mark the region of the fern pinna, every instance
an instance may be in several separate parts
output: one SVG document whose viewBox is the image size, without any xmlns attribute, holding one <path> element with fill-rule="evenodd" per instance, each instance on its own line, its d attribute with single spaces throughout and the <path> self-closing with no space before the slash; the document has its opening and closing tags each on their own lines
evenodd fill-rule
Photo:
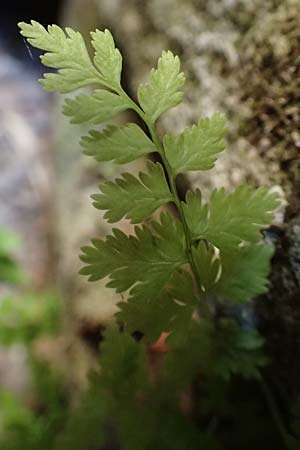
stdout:
<svg viewBox="0 0 300 450">
<path fill-rule="evenodd" d="M 100 448 L 107 419 L 113 415 L 118 441 L 125 450 L 169 450 L 226 448 L 226 433 L 222 433 L 221 420 L 240 416 L 228 399 L 232 379 L 259 379 L 261 367 L 267 362 L 262 350 L 262 339 L 254 329 L 241 326 L 239 322 L 219 312 L 231 305 L 240 305 L 267 291 L 272 248 L 262 241 L 261 229 L 270 225 L 278 199 L 264 187 L 255 189 L 245 184 L 229 194 L 223 189 L 213 190 L 208 202 L 203 202 L 200 191 L 187 193 L 185 201 L 180 200 L 176 186 L 176 175 L 190 171 L 212 169 L 218 157 L 225 149 L 226 119 L 220 112 L 203 119 L 177 136 L 167 134 L 161 138 L 156 131 L 156 121 L 162 114 L 182 101 L 185 78 L 180 69 L 180 59 L 168 50 L 163 52 L 147 83 L 139 85 L 136 102 L 126 94 L 121 84 L 122 57 L 109 30 L 91 32 L 94 55 L 91 59 L 81 35 L 69 28 L 64 31 L 56 25 L 45 28 L 34 20 L 30 24 L 20 23 L 21 32 L 30 44 L 46 52 L 41 58 L 43 64 L 58 71 L 45 74 L 41 82 L 45 90 L 68 93 L 87 86 L 94 87 L 91 93 L 81 93 L 65 101 L 64 112 L 74 124 L 88 122 L 96 126 L 105 123 L 82 138 L 83 152 L 100 162 L 111 161 L 117 164 L 124 164 L 155 152 L 159 154 L 161 162 L 149 162 L 147 172 L 136 175 L 125 173 L 113 182 L 104 182 L 93 197 L 95 207 L 106 211 L 105 217 L 111 224 L 125 218 L 136 224 L 133 235 L 128 235 L 116 228 L 104 239 L 93 239 L 91 245 L 83 248 L 81 258 L 85 265 L 80 272 L 93 281 L 109 277 L 108 286 L 120 293 L 127 293 L 127 298 L 118 305 L 117 322 L 122 324 L 122 334 L 116 326 L 107 330 L 102 348 L 101 363 L 102 371 L 91 384 L 91 391 L 85 400 L 94 406 L 81 408 L 75 413 L 59 440 L 58 448 L 82 449 Z M 167 336 L 166 343 L 168 350 L 162 360 L 158 376 L 152 377 L 145 344 L 154 343 L 164 332 Z M 105 125 L 112 117 L 129 109 L 133 110 L 145 125 L 147 133 L 134 122 L 123 126 Z M 182 396 L 196 379 L 201 393 L 201 412 L 195 404 L 188 413 L 182 405 Z M 177 214 L 162 212 L 158 221 L 150 217 L 154 211 L 170 202 L 176 206 Z M 84 415 L 84 443 L 78 434 L 83 431 L 78 425 Z M 137 330 L 143 337 L 138 343 L 132 336 Z M 242 440 L 239 444 L 246 450 L 248 443 Z"/>
</svg>

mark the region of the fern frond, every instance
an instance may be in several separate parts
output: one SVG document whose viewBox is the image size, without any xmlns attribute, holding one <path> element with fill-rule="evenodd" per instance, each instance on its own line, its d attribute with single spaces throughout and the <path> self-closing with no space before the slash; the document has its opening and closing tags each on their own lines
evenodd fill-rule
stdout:
<svg viewBox="0 0 300 450">
<path fill-rule="evenodd" d="M 129 173 L 123 173 L 121 178 L 116 179 L 115 182 L 106 182 L 100 186 L 101 194 L 97 194 L 91 195 L 94 201 L 93 205 L 97 208 L 103 210 L 107 210 L 104 216 L 109 222 L 113 223 L 118 221 L 125 217 L 131 220 L 132 223 L 140 223 L 154 212 L 157 208 L 173 199 L 172 195 L 167 184 L 162 166 L 158 163 L 148 163 L 148 173 L 140 172 L 138 178 Z"/>
<path fill-rule="evenodd" d="M 233 193 L 226 193 L 224 189 L 214 190 L 208 203 L 203 205 L 201 199 L 201 195 L 199 191 L 194 194 L 190 192 L 187 194 L 186 201 L 182 205 L 189 228 L 193 239 L 206 239 L 220 249 L 235 250 L 243 241 L 254 243 L 259 241 L 262 237 L 260 230 L 266 227 L 272 222 L 274 209 L 278 206 L 278 200 L 276 195 L 271 193 L 268 189 L 262 187 L 255 189 L 247 185 L 238 187 Z"/>
<path fill-rule="evenodd" d="M 93 157 L 98 161 L 112 161 L 118 164 L 125 164 L 133 161 L 138 158 L 157 151 L 156 147 L 150 139 L 146 135 L 138 125 L 132 123 L 123 127 L 109 126 L 100 132 L 95 130 L 91 131 L 89 135 L 82 138 L 81 144 L 85 150 L 85 154 Z"/>
<path fill-rule="evenodd" d="M 175 106 L 181 102 L 183 97 L 183 93 L 181 89 L 184 84 L 185 80 L 184 74 L 180 70 L 180 61 L 177 55 L 175 57 L 171 51 L 163 52 L 158 62 L 158 66 L 157 69 L 152 69 L 149 83 L 140 85 L 138 91 L 138 100 L 147 117 L 153 122 L 164 112 Z"/>
<path fill-rule="evenodd" d="M 208 170 L 212 168 L 218 156 L 225 148 L 226 120 L 224 114 L 216 113 L 210 118 L 201 119 L 198 123 L 190 128 L 186 128 L 183 133 L 176 137 L 167 134 L 164 138 L 164 146 L 167 157 L 175 174 L 182 172 L 200 170 Z"/>
</svg>

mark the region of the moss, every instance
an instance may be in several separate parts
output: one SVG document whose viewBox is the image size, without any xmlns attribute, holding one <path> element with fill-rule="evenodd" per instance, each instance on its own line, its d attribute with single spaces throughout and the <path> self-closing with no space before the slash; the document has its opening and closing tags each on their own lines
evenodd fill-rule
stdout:
<svg viewBox="0 0 300 450">
<path fill-rule="evenodd" d="M 239 45 L 241 60 L 238 76 L 240 96 L 240 102 L 245 103 L 247 107 L 243 127 L 240 131 L 250 144 L 256 148 L 258 153 L 269 165 L 269 170 L 281 174 L 275 178 L 286 190 L 293 202 L 293 196 L 300 194 L 300 180 L 298 168 L 300 159 L 300 135 L 299 131 L 300 119 L 299 111 L 300 95 L 300 60 L 299 53 L 300 31 L 298 23 L 298 19 L 300 12 L 300 3 L 292 0 L 279 3 L 280 5 L 263 15 L 257 15 L 251 28 L 245 36 L 241 38 Z M 273 178 L 277 175 L 273 172 Z M 292 208 L 298 208 L 295 204 Z"/>
</svg>

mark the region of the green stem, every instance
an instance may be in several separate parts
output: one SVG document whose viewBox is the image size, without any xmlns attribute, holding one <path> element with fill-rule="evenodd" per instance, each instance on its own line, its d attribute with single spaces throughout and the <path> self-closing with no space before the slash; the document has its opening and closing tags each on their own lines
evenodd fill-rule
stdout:
<svg viewBox="0 0 300 450">
<path fill-rule="evenodd" d="M 199 310 L 202 317 L 206 317 L 211 315 L 208 305 L 204 302 L 200 303 L 200 299 L 204 296 L 201 295 L 201 285 L 200 278 L 192 250 L 192 241 L 186 219 L 178 193 L 176 185 L 175 174 L 174 176 L 173 170 L 166 156 L 164 148 L 156 132 L 154 123 L 150 120 L 141 108 L 129 97 L 122 87 L 119 93 L 130 105 L 132 109 L 136 112 L 146 125 L 153 141 L 162 159 L 166 172 L 170 187 L 170 189 L 182 223 L 185 237 L 187 255 L 196 283 L 198 292 L 199 304 Z"/>
</svg>

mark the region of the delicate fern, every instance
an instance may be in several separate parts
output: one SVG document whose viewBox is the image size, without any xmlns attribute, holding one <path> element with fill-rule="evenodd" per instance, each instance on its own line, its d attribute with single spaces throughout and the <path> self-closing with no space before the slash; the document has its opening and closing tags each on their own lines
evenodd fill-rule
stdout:
<svg viewBox="0 0 300 450">
<path fill-rule="evenodd" d="M 164 144 L 165 152 L 174 173 L 198 170 L 207 170 L 212 168 L 218 156 L 225 148 L 225 142 L 224 138 L 226 133 L 225 118 L 222 114 L 217 113 L 210 119 L 206 118 L 199 121 L 198 125 L 185 129 L 181 135 L 174 137 L 171 135 L 166 135 L 164 139 Z"/>
<path fill-rule="evenodd" d="M 178 57 L 173 55 L 171 51 L 167 52 L 163 51 L 162 55 L 158 62 L 158 67 L 156 70 L 152 69 L 150 76 L 150 82 L 145 85 L 140 85 L 138 92 L 138 99 L 147 119 L 153 124 L 162 113 L 175 106 L 182 101 L 183 95 L 181 89 L 185 81 L 184 74 L 180 72 L 180 62 Z"/>
<path fill-rule="evenodd" d="M 94 206 L 99 209 L 107 210 L 104 217 L 110 222 L 116 222 L 120 220 L 124 217 L 131 219 L 132 223 L 140 223 L 159 207 L 169 201 L 172 201 L 172 196 L 165 178 L 162 166 L 158 163 L 148 165 L 149 173 L 140 173 L 138 179 L 129 173 L 124 173 L 121 178 L 117 179 L 115 183 L 111 182 L 107 182 L 100 186 L 101 194 L 96 194 L 91 197 L 94 199 Z M 122 197 L 122 203 L 119 203 L 119 197 Z"/>
<path fill-rule="evenodd" d="M 136 104 L 120 85 L 122 61 L 109 30 L 92 32 L 92 44 L 95 50 L 94 58 L 90 59 L 80 34 L 67 28 L 65 32 L 57 26 L 43 27 L 34 21 L 30 24 L 20 23 L 21 33 L 33 45 L 47 52 L 41 62 L 59 72 L 45 75 L 42 83 L 47 91 L 71 92 L 83 86 L 91 85 L 96 89 L 90 94 L 80 94 L 73 99 L 66 99 L 64 110 L 73 123 L 88 122 L 99 125 L 104 123 L 104 128 L 90 131 L 81 141 L 86 154 L 100 161 L 112 161 L 121 165 L 153 152 L 159 153 L 161 163 L 149 163 L 147 173 L 140 173 L 138 177 L 126 173 L 116 180 L 102 184 L 99 193 L 92 196 L 96 208 L 106 210 L 105 216 L 109 222 L 116 222 L 124 217 L 137 224 L 133 235 L 128 236 L 118 229 L 104 239 L 93 239 L 92 245 L 84 247 L 81 258 L 85 265 L 81 272 L 94 281 L 109 276 L 108 285 L 118 292 L 128 292 L 128 299 L 119 305 L 118 319 L 125 331 L 122 335 L 114 328 L 107 331 L 103 346 L 102 371 L 97 380 L 102 398 L 104 414 L 99 409 L 96 422 L 103 426 L 103 416 L 114 416 L 117 434 L 123 450 L 221 448 L 210 434 L 188 422 L 181 410 L 178 397 L 200 373 L 204 388 L 222 389 L 236 375 L 247 379 L 260 377 L 260 368 L 267 363 L 261 349 L 262 340 L 256 331 L 243 329 L 236 321 L 216 315 L 220 305 L 247 302 L 267 290 L 272 248 L 263 243 L 260 230 L 270 224 L 279 200 L 265 188 L 254 189 L 246 185 L 228 194 L 222 189 L 213 192 L 207 205 L 202 203 L 200 192 L 188 193 L 184 202 L 180 200 L 175 184 L 177 174 L 188 171 L 211 169 L 225 146 L 224 141 L 226 129 L 224 116 L 218 113 L 185 130 L 178 136 L 167 135 L 160 139 L 154 126 L 160 115 L 181 102 L 183 97 L 184 76 L 180 71 L 180 60 L 170 52 L 163 52 L 156 69 L 151 70 L 150 81 L 138 88 Z M 145 347 L 127 334 L 139 331 L 147 344 L 153 342 L 164 332 L 168 332 L 167 343 L 169 349 L 161 367 L 158 384 L 151 382 Z M 145 124 L 147 135 L 138 125 L 131 123 L 123 127 L 107 126 L 104 122 L 127 109 L 132 109 Z M 72 431 L 80 421 L 80 410 L 66 430 L 67 435 L 60 440 L 59 449 L 84 449 L 85 443 L 72 439 Z M 157 221 L 152 219 L 141 225 L 155 210 L 170 202 L 177 207 L 177 215 L 163 213 Z M 216 404 L 212 397 L 205 400 L 210 415 L 216 415 Z M 99 432 L 99 441 L 87 437 L 87 446 L 102 442 L 104 436 Z"/>
</svg>

